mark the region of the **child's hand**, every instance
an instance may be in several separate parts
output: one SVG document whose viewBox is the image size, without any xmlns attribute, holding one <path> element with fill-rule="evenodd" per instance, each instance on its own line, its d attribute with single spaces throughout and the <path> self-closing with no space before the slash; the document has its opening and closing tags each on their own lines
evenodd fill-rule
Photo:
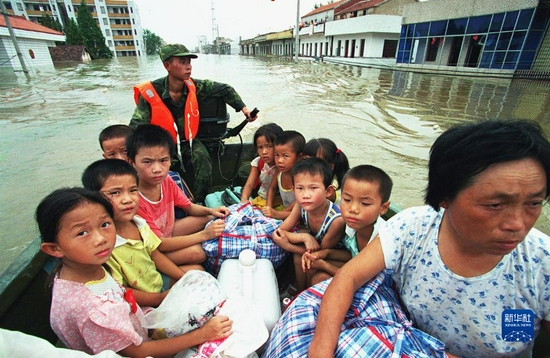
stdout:
<svg viewBox="0 0 550 358">
<path fill-rule="evenodd" d="M 230 213 L 230 211 L 225 206 L 221 206 L 215 209 L 212 209 L 211 213 L 214 217 L 223 218 L 229 215 Z"/>
<path fill-rule="evenodd" d="M 302 264 L 302 271 L 305 272 L 309 271 L 309 270 L 311 267 L 312 259 L 308 256 L 309 252 L 306 251 L 302 256 L 301 262 Z"/>
<path fill-rule="evenodd" d="M 209 224 L 204 230 L 207 240 L 210 239 L 219 237 L 223 232 L 225 228 L 225 224 L 224 220 L 216 220 Z"/>
<path fill-rule="evenodd" d="M 288 243 L 288 238 L 286 237 L 286 233 L 285 231 L 280 229 L 277 229 L 273 232 L 272 237 L 272 238 L 275 243 L 276 244 L 282 248 L 283 248 L 287 245 L 284 244 Z"/>
<path fill-rule="evenodd" d="M 261 209 L 264 215 L 271 218 L 272 216 L 273 218 L 273 212 L 276 211 L 272 208 L 267 206 L 265 206 Z"/>
<path fill-rule="evenodd" d="M 304 244 L 306 248 L 306 251 L 313 252 L 319 250 L 320 246 L 316 239 L 314 238 L 310 235 L 308 235 L 308 237 L 304 240 Z"/>
<path fill-rule="evenodd" d="M 233 333 L 231 330 L 233 321 L 228 318 L 230 317 L 218 315 L 213 317 L 205 323 L 205 325 L 201 328 L 203 336 L 204 341 L 216 340 L 229 337 Z"/>
</svg>

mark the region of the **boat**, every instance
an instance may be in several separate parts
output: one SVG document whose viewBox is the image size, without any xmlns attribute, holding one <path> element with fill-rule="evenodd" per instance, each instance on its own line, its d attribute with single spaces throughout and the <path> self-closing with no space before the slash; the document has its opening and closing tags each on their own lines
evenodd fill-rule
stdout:
<svg viewBox="0 0 550 358">
<path fill-rule="evenodd" d="M 48 274 L 44 269 L 49 257 L 40 250 L 40 239 L 36 237 L 0 276 L 0 328 L 21 332 L 45 339 L 54 345 L 58 344 L 58 339 L 49 324 L 50 303 L 51 299 L 46 289 Z M 213 164 L 213 181 L 212 192 L 223 190 L 229 186 L 243 185 L 247 178 L 249 162 L 257 155 L 251 142 L 230 142 L 229 138 L 238 136 L 238 132 L 247 124 L 244 120 L 240 125 L 227 131 L 224 135 L 206 142 Z M 542 329 L 535 342 L 533 353 L 533 358 L 540 358 L 547 357 L 550 352 L 550 336 Z M 386 221 L 402 209 L 393 202 L 384 217 Z M 283 265 L 276 273 L 279 280 L 292 271 L 291 267 Z"/>
</svg>

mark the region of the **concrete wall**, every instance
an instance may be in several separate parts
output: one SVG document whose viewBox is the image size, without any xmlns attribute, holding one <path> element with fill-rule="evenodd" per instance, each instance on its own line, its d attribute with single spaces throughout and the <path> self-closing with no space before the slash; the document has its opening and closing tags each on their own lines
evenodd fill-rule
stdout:
<svg viewBox="0 0 550 358">
<path fill-rule="evenodd" d="M 53 63 L 48 48 L 50 46 L 55 46 L 54 41 L 46 41 L 31 39 L 18 39 L 18 43 L 25 62 L 29 69 L 40 68 L 53 68 Z M 17 54 L 10 37 L 1 36 L 0 39 L 2 43 L 0 47 L 0 59 L 1 67 L 10 67 L 16 70 L 21 70 L 22 68 Z M 34 60 L 31 56 L 31 50 L 34 55 Z"/>
<path fill-rule="evenodd" d="M 458 18 L 476 16 L 503 12 L 536 7 L 539 1 L 535 0 L 463 0 L 456 1 L 442 0 L 429 0 L 431 1 L 421 2 L 405 5 L 403 9 L 403 24 L 407 24 Z"/>
<path fill-rule="evenodd" d="M 401 29 L 401 16 L 387 15 L 368 15 L 344 20 L 333 21 L 326 23 L 325 32 L 325 36 L 345 35 L 377 32 L 384 33 L 392 33 L 399 34 Z"/>
</svg>

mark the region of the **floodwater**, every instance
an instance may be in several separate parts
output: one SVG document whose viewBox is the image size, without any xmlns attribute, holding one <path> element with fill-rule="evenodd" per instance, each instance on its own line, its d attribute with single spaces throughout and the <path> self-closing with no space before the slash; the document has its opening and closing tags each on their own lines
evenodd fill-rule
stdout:
<svg viewBox="0 0 550 358">
<path fill-rule="evenodd" d="M 193 77 L 210 79 L 231 84 L 241 95 L 248 107 L 260 109 L 259 120 L 246 126 L 242 133 L 245 139 L 250 140 L 254 132 L 263 123 L 276 122 L 284 128 L 299 131 L 307 138 L 330 137 L 348 157 L 352 166 L 360 164 L 373 164 L 386 170 L 394 180 L 393 201 L 404 207 L 422 204 L 429 148 L 438 135 L 452 124 L 490 119 L 523 118 L 537 120 L 550 134 L 550 84 L 541 82 L 429 75 L 306 61 L 297 64 L 279 59 L 260 59 L 235 56 L 200 55 L 193 63 Z M 138 83 L 160 77 L 166 73 L 157 56 L 145 58 L 123 58 L 86 64 L 65 64 L 50 70 L 35 71 L 28 83 L 23 76 L 15 77 L 11 72 L 0 72 L 0 238 L 3 249 L 0 253 L 0 273 L 38 235 L 33 216 L 37 203 L 54 188 L 80 185 L 80 176 L 86 165 L 102 157 L 97 138 L 100 130 L 111 124 L 128 123 L 134 108 L 132 87 Z M 550 211 L 546 206 L 536 227 L 550 234 Z M 243 117 L 232 112 L 231 126 L 240 123 Z"/>
</svg>

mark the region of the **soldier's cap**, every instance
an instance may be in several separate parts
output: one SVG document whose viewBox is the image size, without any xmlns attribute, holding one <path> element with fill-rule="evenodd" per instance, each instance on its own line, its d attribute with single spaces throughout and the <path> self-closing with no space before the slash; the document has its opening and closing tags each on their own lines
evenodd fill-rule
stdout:
<svg viewBox="0 0 550 358">
<path fill-rule="evenodd" d="M 180 44 L 170 44 L 160 48 L 159 55 L 163 63 L 172 57 L 184 57 L 197 58 L 198 56 L 190 52 L 184 45 Z"/>
</svg>

